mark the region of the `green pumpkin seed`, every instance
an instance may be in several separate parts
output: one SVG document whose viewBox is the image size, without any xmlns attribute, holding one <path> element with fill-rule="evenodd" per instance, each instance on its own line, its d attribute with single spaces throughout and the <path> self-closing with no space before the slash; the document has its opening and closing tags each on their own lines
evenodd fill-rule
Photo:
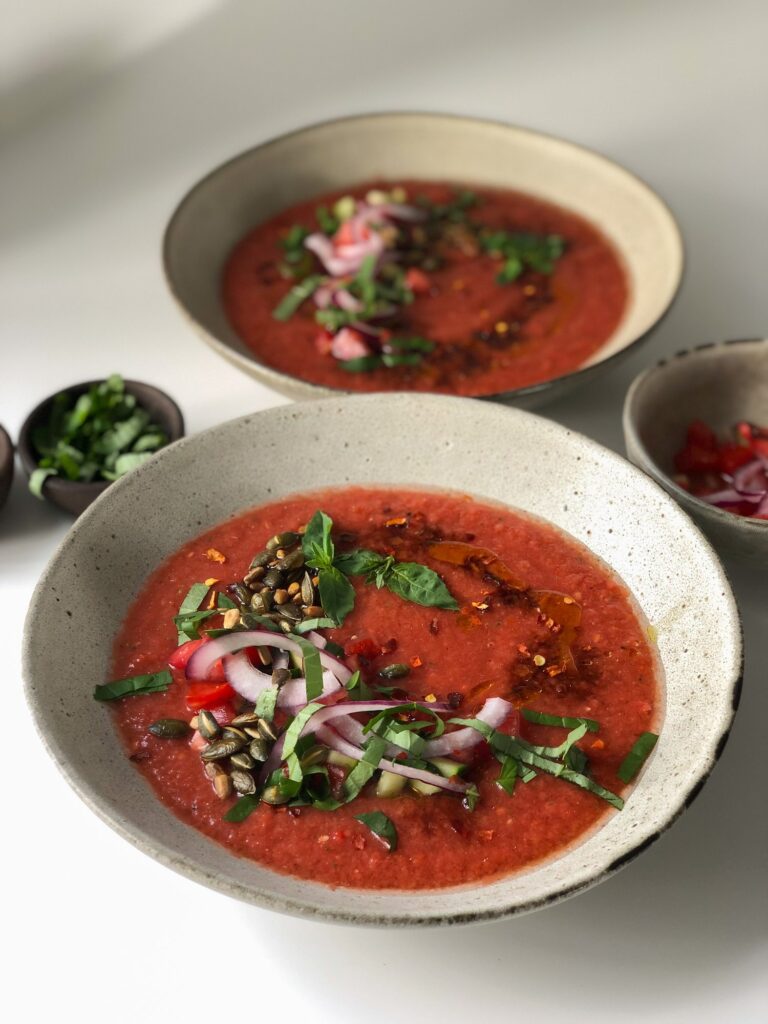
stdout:
<svg viewBox="0 0 768 1024">
<path fill-rule="evenodd" d="M 222 735 L 223 738 L 230 739 L 237 739 L 241 741 L 242 745 L 246 744 L 248 740 L 247 734 L 242 730 L 231 725 L 224 728 Z"/>
<path fill-rule="evenodd" d="M 410 674 L 410 668 L 407 664 L 401 663 L 395 663 L 390 665 L 386 666 L 379 670 L 378 675 L 382 678 L 388 680 L 402 678 Z"/>
<path fill-rule="evenodd" d="M 306 605 L 313 605 L 315 598 L 315 589 L 312 582 L 312 578 L 309 572 L 305 572 L 302 579 L 300 592 L 302 601 Z"/>
<path fill-rule="evenodd" d="M 209 741 L 216 739 L 221 733 L 221 727 L 212 713 L 207 710 L 201 710 L 198 714 L 198 719 L 197 728 L 203 738 Z"/>
<path fill-rule="evenodd" d="M 269 742 L 275 742 L 277 738 L 277 734 L 271 724 L 264 719 L 260 719 L 257 727 L 262 737 Z"/>
<path fill-rule="evenodd" d="M 258 723 L 259 717 L 252 711 L 242 713 L 233 718 L 230 724 L 232 726 L 241 727 L 247 725 L 254 725 Z"/>
<path fill-rule="evenodd" d="M 255 781 L 250 773 L 236 768 L 230 774 L 230 779 L 235 790 L 238 794 L 245 795 L 249 795 L 255 793 L 256 789 Z"/>
<path fill-rule="evenodd" d="M 250 744 L 248 749 L 251 757 L 257 762 L 262 763 L 266 761 L 270 751 L 269 746 L 262 736 L 253 739 Z"/>
<path fill-rule="evenodd" d="M 282 687 L 291 677 L 290 671 L 283 668 L 273 669 L 271 680 L 272 684 L 278 687 Z"/>
<path fill-rule="evenodd" d="M 278 805 L 287 803 L 290 798 L 288 796 L 281 792 L 278 786 L 270 786 L 265 789 L 262 795 L 262 801 L 271 805 Z"/>
<path fill-rule="evenodd" d="M 233 754 L 230 760 L 232 765 L 236 767 L 247 771 L 251 769 L 255 766 L 255 762 L 248 752 L 244 751 L 241 751 Z"/>
<path fill-rule="evenodd" d="M 176 739 L 183 738 L 189 734 L 190 730 L 189 724 L 184 720 L 172 718 L 164 718 L 156 721 L 149 725 L 148 730 L 151 734 L 158 738 L 165 739 Z"/>
<path fill-rule="evenodd" d="M 267 587 L 271 590 L 277 590 L 281 585 L 284 578 L 283 574 L 278 568 L 273 567 L 266 572 L 262 580 L 263 585 Z"/>
<path fill-rule="evenodd" d="M 282 619 L 292 623 L 298 622 L 302 617 L 301 611 L 294 605 L 290 603 L 280 606 L 278 613 Z"/>
<path fill-rule="evenodd" d="M 213 761 L 222 760 L 241 750 L 245 746 L 245 742 L 236 736 L 229 736 L 215 740 L 204 749 L 201 753 L 201 758 L 205 761 Z"/>
<path fill-rule="evenodd" d="M 272 551 L 267 548 L 255 556 L 250 563 L 250 569 L 254 569 L 258 567 L 264 567 L 273 558 Z"/>
<path fill-rule="evenodd" d="M 301 766 L 305 769 L 315 765 L 324 763 L 327 759 L 329 751 L 328 748 L 320 745 L 315 745 L 308 750 L 301 759 Z"/>
<path fill-rule="evenodd" d="M 250 605 L 252 612 L 258 615 L 263 615 L 269 612 L 272 606 L 272 597 L 271 592 L 268 591 L 254 594 L 251 600 Z"/>
<path fill-rule="evenodd" d="M 278 568 L 286 573 L 297 569 L 304 565 L 304 554 L 302 548 L 297 548 L 285 555 L 278 563 Z"/>
</svg>

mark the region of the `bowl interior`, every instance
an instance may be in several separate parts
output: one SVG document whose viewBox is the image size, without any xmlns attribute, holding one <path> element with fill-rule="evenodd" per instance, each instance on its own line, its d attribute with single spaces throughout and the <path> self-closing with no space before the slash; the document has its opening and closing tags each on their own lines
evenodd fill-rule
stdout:
<svg viewBox="0 0 768 1024">
<path fill-rule="evenodd" d="M 697 790 L 716 759 L 731 720 L 741 661 L 740 631 L 735 603 L 716 557 L 691 522 L 656 485 L 617 456 L 547 420 L 488 403 L 434 396 L 375 395 L 281 407 L 220 426 L 170 447 L 106 491 L 73 528 L 40 581 L 28 615 L 23 656 L 28 697 L 45 743 L 66 776 L 90 806 L 128 839 L 164 863 L 216 889 L 251 902 L 294 913 L 363 923 L 424 923 L 498 916 L 528 910 L 591 885 L 630 859 L 670 823 Z M 516 506 L 554 522 L 591 548 L 623 577 L 657 632 L 659 657 L 666 680 L 666 708 L 659 744 L 626 805 L 582 844 L 526 873 L 463 888 L 410 893 L 334 889 L 276 874 L 232 855 L 176 819 L 157 799 L 124 755 L 105 709 L 91 698 L 93 685 L 107 678 L 112 639 L 129 604 L 150 571 L 188 538 L 245 508 L 289 493 L 349 483 L 449 487 Z M 295 458 L 295 453 L 312 451 L 312 458 Z"/>
<path fill-rule="evenodd" d="M 525 192 L 576 211 L 598 226 L 621 253 L 631 285 L 628 310 L 614 333 L 585 365 L 594 365 L 616 354 L 649 330 L 670 304 L 680 282 L 683 245 L 670 211 L 646 185 L 617 165 L 596 154 L 569 143 L 520 128 L 473 119 L 427 114 L 387 114 L 342 119 L 297 131 L 252 149 L 216 169 L 193 188 L 173 214 L 164 242 L 164 262 L 169 285 L 179 303 L 223 355 L 245 369 L 261 366 L 230 326 L 219 298 L 222 267 L 233 246 L 249 229 L 288 206 L 319 193 L 372 178 L 421 178 L 509 188 Z M 262 366 L 273 385 L 292 379 Z M 298 386 L 305 396 L 327 390 L 302 382 Z"/>
<path fill-rule="evenodd" d="M 4 428 L 0 425 L 0 508 L 4 504 L 8 496 L 13 479 L 15 466 L 14 451 L 14 447 L 8 434 Z"/>
<path fill-rule="evenodd" d="M 684 443 L 688 425 L 696 418 L 705 421 L 720 435 L 728 435 L 736 422 L 746 420 L 762 425 L 768 424 L 768 338 L 706 346 L 682 353 L 645 373 L 634 389 L 627 409 L 632 427 L 646 454 L 666 476 L 674 475 L 674 456 Z"/>
</svg>

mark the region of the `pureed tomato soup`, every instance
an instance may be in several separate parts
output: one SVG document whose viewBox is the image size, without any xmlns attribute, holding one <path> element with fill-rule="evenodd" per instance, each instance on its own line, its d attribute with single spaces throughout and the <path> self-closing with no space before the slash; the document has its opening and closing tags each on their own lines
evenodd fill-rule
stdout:
<svg viewBox="0 0 768 1024">
<path fill-rule="evenodd" d="M 617 254 L 601 233 L 578 215 L 526 195 L 504 190 L 458 188 L 441 183 L 410 181 L 398 184 L 374 182 L 298 204 L 247 233 L 229 257 L 223 273 L 222 300 L 233 327 L 263 364 L 316 384 L 362 391 L 421 390 L 466 395 L 492 394 L 549 380 L 577 369 L 612 335 L 627 305 L 627 279 Z"/>
<path fill-rule="evenodd" d="M 226 581 L 247 579 L 251 560 L 272 536 L 317 520 L 318 508 L 328 515 L 337 561 L 343 552 L 374 552 L 392 569 L 408 562 L 432 571 L 437 603 L 426 607 L 353 574 L 354 606 L 341 627 L 319 631 L 345 649 L 340 661 L 360 671 L 368 696 L 400 705 L 409 700 L 448 709 L 436 715 L 401 712 L 388 723 L 400 729 L 423 719 L 471 718 L 490 706 L 503 709 L 490 739 L 464 726 L 479 742 L 436 761 L 466 766 L 452 779 L 478 795 L 441 790 L 422 796 L 396 775 L 385 777 L 404 788 L 389 798 L 376 795 L 382 776 L 374 772 L 355 798 L 329 811 L 310 806 L 270 805 L 246 796 L 239 805 L 210 775 L 232 770 L 226 759 L 204 768 L 202 737 L 158 738 L 148 728 L 160 719 L 190 720 L 189 700 L 200 707 L 200 686 L 175 669 L 168 690 L 114 701 L 116 722 L 130 756 L 160 798 L 182 819 L 231 851 L 280 872 L 338 886 L 416 889 L 457 885 L 519 870 L 562 851 L 613 811 L 604 797 L 540 769 L 525 783 L 526 764 L 517 762 L 517 783 L 510 787 L 510 765 L 494 744 L 520 742 L 516 757 L 535 758 L 528 749 L 558 748 L 576 723 L 555 727 L 527 720 L 538 713 L 592 721 L 597 731 L 584 731 L 566 758 L 571 771 L 597 789 L 620 795 L 627 788 L 616 773 L 628 778 L 639 766 L 637 741 L 648 750 L 648 732 L 657 722 L 660 699 L 655 663 L 646 635 L 625 586 L 582 546 L 544 522 L 458 494 L 351 488 L 288 498 L 238 516 L 185 545 L 154 572 L 130 610 L 114 646 L 114 678 L 162 671 L 178 644 L 172 618 L 193 584 L 203 581 L 202 611 L 213 606 Z M 345 764 L 314 738 L 302 755 L 321 766 L 315 791 L 342 801 L 356 760 Z M 217 668 L 208 705 L 222 722 L 254 706 L 250 702 L 215 695 Z M 396 832 L 396 848 L 378 835 L 358 816 L 380 811 Z M 343 711 L 351 696 L 338 688 L 319 702 Z M 252 812 L 239 823 L 223 820 L 225 811 L 253 802 Z M 278 707 L 272 730 L 278 734 L 291 717 Z M 263 562 L 275 553 L 264 552 L 253 587 L 264 585 Z M 199 626 L 221 625 L 221 615 L 215 612 Z M 628 771 L 624 759 L 635 744 L 635 765 Z M 352 718 L 334 721 L 355 731 Z M 447 724 L 444 736 L 463 727 Z"/>
</svg>

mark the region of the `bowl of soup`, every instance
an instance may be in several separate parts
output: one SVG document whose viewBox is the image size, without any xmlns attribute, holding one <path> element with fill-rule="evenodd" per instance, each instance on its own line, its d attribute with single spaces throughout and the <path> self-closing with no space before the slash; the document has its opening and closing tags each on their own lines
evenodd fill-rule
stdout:
<svg viewBox="0 0 768 1024">
<path fill-rule="evenodd" d="M 419 391 L 498 399 L 531 406 L 561 394 L 616 362 L 652 330 L 673 301 L 682 276 L 683 252 L 679 230 L 666 204 L 638 178 L 602 156 L 568 142 L 522 128 L 469 118 L 424 114 L 383 114 L 335 120 L 297 131 L 250 149 L 208 174 L 184 196 L 166 228 L 163 249 L 165 275 L 173 296 L 201 335 L 224 358 L 281 393 L 299 399 L 355 391 Z"/>
<path fill-rule="evenodd" d="M 724 747 L 740 689 L 741 639 L 737 608 L 721 566 L 699 531 L 658 486 L 623 460 L 580 435 L 522 411 L 445 395 L 364 395 L 284 407 L 236 420 L 170 446 L 103 494 L 79 520 L 38 584 L 27 619 L 24 666 L 28 700 L 49 753 L 83 799 L 126 839 L 171 868 L 228 895 L 280 911 L 356 924 L 428 924 L 490 919 L 540 908 L 592 886 L 632 860 L 669 826 L 699 791 Z"/>
</svg>

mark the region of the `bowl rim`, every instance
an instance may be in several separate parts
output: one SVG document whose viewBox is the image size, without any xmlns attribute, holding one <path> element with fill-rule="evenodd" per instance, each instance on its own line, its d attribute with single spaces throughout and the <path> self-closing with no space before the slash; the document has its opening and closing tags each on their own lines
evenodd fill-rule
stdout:
<svg viewBox="0 0 768 1024">
<path fill-rule="evenodd" d="M 755 336 L 705 343 L 675 352 L 642 371 L 633 379 L 626 393 L 622 413 L 622 425 L 625 439 L 630 439 L 642 458 L 644 471 L 673 496 L 679 504 L 690 506 L 697 514 L 710 517 L 727 528 L 757 534 L 768 529 L 768 521 L 735 514 L 711 504 L 687 491 L 662 469 L 641 438 L 637 423 L 637 408 L 638 396 L 651 379 L 664 373 L 671 364 L 690 359 L 697 359 L 700 354 L 744 346 L 761 345 L 768 347 L 768 337 Z"/>
<path fill-rule="evenodd" d="M 164 229 L 161 241 L 161 260 L 163 277 L 173 300 L 183 316 L 214 351 L 247 374 L 255 366 L 268 384 L 283 393 L 283 387 L 302 388 L 307 399 L 353 395 L 361 392 L 314 383 L 276 369 L 258 360 L 254 353 L 244 354 L 232 348 L 211 332 L 189 310 L 177 290 L 171 266 L 173 241 L 177 225 L 187 206 L 215 177 L 254 154 L 309 131 L 341 124 L 387 118 L 427 118 L 457 123 L 507 129 L 524 136 L 547 140 L 563 145 L 623 174 L 634 182 L 664 214 L 676 248 L 676 274 L 674 286 L 665 305 L 648 328 L 612 355 L 567 373 L 519 388 L 470 397 L 488 401 L 515 401 L 537 396 L 566 380 L 582 383 L 601 370 L 614 366 L 643 342 L 664 322 L 679 296 L 687 271 L 685 244 L 680 227 L 668 203 L 639 175 L 597 150 L 562 136 L 494 118 L 428 110 L 381 110 L 327 118 L 288 130 L 242 150 L 218 164 L 191 185 L 174 207 Z"/>
<path fill-rule="evenodd" d="M 32 431 L 37 421 L 57 395 L 63 393 L 82 394 L 95 385 L 104 382 L 107 378 L 101 377 L 91 380 L 78 382 L 58 389 L 39 401 L 26 416 L 19 430 L 17 448 L 24 472 L 28 479 L 39 463 L 35 456 L 31 438 Z M 166 447 L 184 437 L 185 428 L 183 413 L 174 398 L 156 385 L 135 379 L 124 378 L 124 384 L 127 391 L 134 389 L 150 393 L 167 406 L 162 413 L 168 431 L 169 441 Z M 61 494 L 66 493 L 93 494 L 92 501 L 115 482 L 107 480 L 79 481 L 56 476 L 47 478 L 43 484 L 42 493 L 45 500 L 54 500 L 51 491 Z M 141 400 L 141 396 L 136 394 L 137 399 Z"/>
<path fill-rule="evenodd" d="M 504 410 L 501 415 L 537 419 L 543 428 L 567 435 L 596 455 L 634 475 L 643 486 L 657 490 L 659 500 L 695 536 L 704 553 L 730 607 L 734 656 L 732 670 L 723 693 L 722 717 L 708 751 L 685 790 L 677 795 L 655 830 L 623 852 L 605 867 L 581 881 L 560 884 L 554 891 L 522 901 L 486 909 L 457 912 L 432 912 L 417 916 L 384 911 L 348 910 L 308 905 L 301 896 L 278 894 L 211 873 L 194 856 L 175 852 L 169 841 L 155 838 L 138 825 L 124 823 L 118 811 L 92 791 L 88 778 L 68 762 L 66 752 L 54 734 L 44 731 L 40 696 L 35 691 L 32 668 L 34 624 L 50 577 L 71 542 L 74 530 L 87 530 L 92 517 L 100 515 L 101 503 L 111 501 L 119 491 L 111 490 L 112 499 L 101 495 L 86 511 L 56 549 L 35 588 L 24 625 L 22 660 L 25 696 L 42 743 L 68 783 L 97 816 L 139 850 L 186 877 L 222 893 L 254 905 L 315 920 L 382 927 L 457 924 L 503 919 L 557 903 L 597 884 L 626 865 L 656 841 L 692 803 L 720 757 L 725 746 L 740 699 L 744 664 L 743 635 L 740 615 L 726 572 L 709 541 L 662 488 L 616 453 L 589 438 L 549 420 L 521 410 Z M 171 450 L 196 444 L 198 438 L 227 426 L 222 424 L 196 435 L 187 436 L 161 450 L 157 457 L 166 459 Z M 381 402 L 390 397 L 375 393 L 342 400 L 342 404 Z M 264 415 L 284 413 L 284 407 L 279 407 L 228 421 L 231 426 Z M 466 400 L 452 396 L 429 396 L 427 402 L 466 404 Z M 134 487 L 139 470 L 116 482 L 118 489 Z M 339 405 L 338 400 L 318 400 L 306 409 L 310 415 L 321 405 Z M 399 394 L 399 398 L 415 396 Z"/>
</svg>

